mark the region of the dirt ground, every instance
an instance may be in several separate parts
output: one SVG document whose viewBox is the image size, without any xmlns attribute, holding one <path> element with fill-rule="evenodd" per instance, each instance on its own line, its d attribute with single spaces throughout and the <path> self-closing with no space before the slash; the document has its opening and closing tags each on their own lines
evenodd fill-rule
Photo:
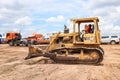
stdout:
<svg viewBox="0 0 120 80">
<path fill-rule="evenodd" d="M 26 47 L 10 47 L 6 44 L 0 44 L 0 80 L 120 80 L 120 45 L 102 45 L 103 48 L 105 52 L 104 59 L 101 65 L 97 66 L 93 65 L 75 64 L 43 64 L 38 62 L 34 62 L 39 59 L 41 57 L 30 60 L 25 61 L 24 58 L 27 54 L 28 52 L 28 48 Z"/>
</svg>

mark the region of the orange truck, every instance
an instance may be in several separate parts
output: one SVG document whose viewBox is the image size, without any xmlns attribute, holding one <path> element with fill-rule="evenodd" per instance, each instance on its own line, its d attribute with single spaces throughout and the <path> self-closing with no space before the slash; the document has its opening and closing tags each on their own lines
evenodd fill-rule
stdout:
<svg viewBox="0 0 120 80">
<path fill-rule="evenodd" d="M 34 34 L 31 35 L 33 36 L 30 36 L 26 38 L 25 38 L 29 43 L 37 45 L 35 44 L 49 44 L 51 42 L 49 40 L 44 38 L 42 34 L 38 34 L 34 33 Z"/>
<path fill-rule="evenodd" d="M 14 46 L 15 44 L 20 42 L 21 38 L 21 34 L 17 32 L 8 32 L 6 35 L 6 42 L 9 43 L 10 46 Z"/>
</svg>

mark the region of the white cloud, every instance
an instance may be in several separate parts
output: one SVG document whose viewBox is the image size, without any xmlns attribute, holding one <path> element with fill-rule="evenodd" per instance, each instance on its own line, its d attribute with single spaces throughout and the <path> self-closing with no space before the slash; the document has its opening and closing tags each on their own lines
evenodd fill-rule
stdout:
<svg viewBox="0 0 120 80">
<path fill-rule="evenodd" d="M 101 32 L 106 33 L 114 33 L 112 32 L 117 33 L 115 32 L 119 33 L 118 32 L 120 33 L 119 29 L 120 31 L 120 21 L 119 23 L 120 19 L 120 4 L 119 6 L 120 0 L 113 0 L 109 1 L 105 0 L 99 0 L 95 1 L 97 0 L 88 1 L 91 3 L 88 5 L 90 7 L 88 8 L 90 13 L 92 13 L 88 15 L 93 16 L 98 16 L 100 20 L 100 24 L 99 22 L 100 26 Z"/>
<path fill-rule="evenodd" d="M 30 17 L 26 16 L 21 18 L 20 18 L 14 22 L 16 23 L 14 24 L 21 25 L 31 25 L 32 23 L 32 19 Z"/>
<path fill-rule="evenodd" d="M 61 27 L 63 30 L 63 26 L 66 22 L 68 27 L 72 25 L 69 25 L 70 22 L 65 20 L 69 20 L 70 18 L 79 17 L 77 18 L 83 17 L 98 16 L 100 19 L 100 26 L 104 28 L 100 28 L 105 31 L 104 32 L 111 29 L 112 30 L 119 30 L 120 28 L 120 4 L 119 6 L 120 0 L 113 0 L 109 1 L 105 0 L 75 0 L 77 1 L 69 0 L 62 1 L 56 0 L 23 0 L 25 1 L 19 0 L 1 0 L 0 3 L 0 21 L 0 32 L 2 31 L 6 31 L 11 30 L 6 27 L 13 27 L 10 29 L 16 29 L 16 25 L 19 30 L 20 30 L 21 27 L 18 26 L 22 25 L 26 26 L 25 29 L 29 25 L 32 30 L 26 29 L 27 30 L 31 33 L 33 29 L 39 26 L 40 27 L 36 29 L 33 31 L 40 32 L 43 30 L 47 32 L 48 31 L 50 31 L 50 27 L 51 26 L 55 27 L 51 30 L 51 32 L 53 32 L 59 30 Z M 43 25 L 47 23 L 46 28 L 41 28 L 42 24 Z M 37 30 L 40 28 L 40 31 Z M 53 17 L 50 17 L 51 16 Z M 33 27 L 34 25 L 34 28 Z"/>
<path fill-rule="evenodd" d="M 19 29 L 18 28 L 14 28 L 13 31 L 15 32 L 19 32 Z"/>
<path fill-rule="evenodd" d="M 120 6 L 115 8 L 117 9 L 116 10 L 120 13 Z"/>
<path fill-rule="evenodd" d="M 0 13 L 3 14 L 10 15 L 11 12 L 12 14 L 16 11 L 9 9 L 8 9 L 4 7 L 2 8 L 0 8 Z"/>
<path fill-rule="evenodd" d="M 13 4 L 15 0 L 1 0 L 0 3 L 0 4 L 7 5 L 12 5 Z"/>
<path fill-rule="evenodd" d="M 0 20 L 4 20 L 6 18 L 4 16 L 0 14 Z"/>
<path fill-rule="evenodd" d="M 2 26 L 11 26 L 13 24 L 9 23 L 3 23 Z"/>
<path fill-rule="evenodd" d="M 51 17 L 46 20 L 48 22 L 62 22 L 66 19 L 62 16 L 60 15 L 56 17 Z"/>
<path fill-rule="evenodd" d="M 98 9 L 99 8 L 112 7 L 114 7 L 119 6 L 120 0 L 109 0 L 111 1 L 103 0 L 94 0 L 90 1 L 90 7 Z"/>
<path fill-rule="evenodd" d="M 113 24 L 110 24 L 102 26 L 100 28 L 102 34 L 120 34 L 120 26 L 114 26 Z"/>
</svg>

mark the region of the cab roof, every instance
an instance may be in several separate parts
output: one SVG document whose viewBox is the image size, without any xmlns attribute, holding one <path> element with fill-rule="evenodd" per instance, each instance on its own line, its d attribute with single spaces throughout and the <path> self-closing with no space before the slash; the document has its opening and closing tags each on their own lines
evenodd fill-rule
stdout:
<svg viewBox="0 0 120 80">
<path fill-rule="evenodd" d="M 89 18 L 73 18 L 70 20 L 77 23 L 82 22 L 93 22 L 95 20 L 99 22 L 99 21 L 98 17 L 93 17 Z"/>
</svg>

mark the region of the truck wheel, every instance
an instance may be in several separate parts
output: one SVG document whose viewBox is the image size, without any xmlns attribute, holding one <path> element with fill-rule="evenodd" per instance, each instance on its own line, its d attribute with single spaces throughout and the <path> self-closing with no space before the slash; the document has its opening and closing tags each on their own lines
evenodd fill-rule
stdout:
<svg viewBox="0 0 120 80">
<path fill-rule="evenodd" d="M 117 43 L 115 41 L 111 41 L 111 42 L 109 43 L 113 45 Z"/>
<path fill-rule="evenodd" d="M 14 42 L 12 41 L 10 41 L 9 44 L 9 46 L 14 46 Z"/>
<path fill-rule="evenodd" d="M 27 44 L 26 43 L 22 43 L 22 46 L 27 46 Z"/>
<path fill-rule="evenodd" d="M 19 42 L 17 45 L 16 43 L 16 46 L 20 46 Z"/>
<path fill-rule="evenodd" d="M 36 45 L 37 45 L 37 41 L 34 41 L 33 44 Z"/>
</svg>

